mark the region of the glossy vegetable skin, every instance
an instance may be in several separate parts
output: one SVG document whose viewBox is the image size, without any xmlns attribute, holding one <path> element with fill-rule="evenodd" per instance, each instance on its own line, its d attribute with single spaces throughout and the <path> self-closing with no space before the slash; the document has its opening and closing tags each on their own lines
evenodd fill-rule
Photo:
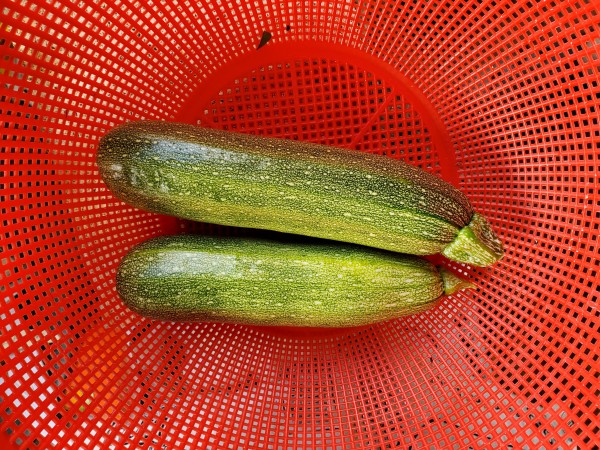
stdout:
<svg viewBox="0 0 600 450">
<path fill-rule="evenodd" d="M 182 235 L 156 238 L 136 246 L 123 259 L 117 272 L 117 289 L 124 302 L 134 311 L 148 318 L 173 321 L 212 321 L 254 325 L 312 327 L 346 327 L 370 324 L 422 311 L 431 307 L 444 295 L 473 286 L 445 269 L 439 269 L 422 258 L 353 245 L 317 240 L 297 243 L 286 239 L 262 239 L 243 237 L 218 237 Z"/>
<path fill-rule="evenodd" d="M 503 256 L 502 244 L 485 218 L 474 211 L 467 198 L 450 184 L 418 168 L 388 157 L 303 142 L 254 136 L 175 123 L 142 121 L 125 124 L 110 131 L 100 142 L 97 161 L 104 181 L 118 198 L 142 209 L 187 219 L 231 226 L 271 230 L 347 242 L 404 253 L 422 255 L 441 253 L 453 260 L 477 266 L 488 266 Z"/>
</svg>

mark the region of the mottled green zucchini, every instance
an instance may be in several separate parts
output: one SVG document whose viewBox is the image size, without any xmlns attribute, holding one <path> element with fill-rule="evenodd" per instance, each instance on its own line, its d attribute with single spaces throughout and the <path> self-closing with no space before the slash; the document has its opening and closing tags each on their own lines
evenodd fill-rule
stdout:
<svg viewBox="0 0 600 450">
<path fill-rule="evenodd" d="M 211 321 L 255 325 L 283 326 L 344 327 L 370 324 L 422 311 L 432 306 L 442 296 L 473 286 L 445 269 L 438 270 L 433 264 L 419 257 L 349 244 L 326 241 L 292 242 L 288 240 L 241 237 L 220 237 L 184 235 L 156 238 L 134 247 L 123 259 L 117 271 L 117 291 L 130 309 L 148 318 L 177 321 Z"/>
<path fill-rule="evenodd" d="M 146 210 L 192 220 L 231 226 L 271 230 L 353 243 L 404 253 L 423 255 L 441 253 L 453 260 L 479 266 L 491 265 L 503 256 L 502 245 L 484 217 L 474 211 L 465 195 L 448 183 L 418 168 L 388 157 L 302 142 L 262 137 L 202 128 L 178 123 L 144 121 L 125 124 L 112 130 L 100 141 L 97 160 L 101 176 L 116 197 L 132 205 Z"/>
</svg>

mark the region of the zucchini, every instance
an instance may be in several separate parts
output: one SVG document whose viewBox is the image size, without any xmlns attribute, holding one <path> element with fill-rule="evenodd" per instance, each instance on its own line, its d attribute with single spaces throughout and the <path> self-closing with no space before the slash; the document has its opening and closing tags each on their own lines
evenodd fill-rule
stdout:
<svg viewBox="0 0 600 450">
<path fill-rule="evenodd" d="M 282 238 L 221 237 L 198 235 L 180 235 L 154 238 L 136 246 L 122 259 L 117 271 L 117 290 L 126 305 L 133 311 L 147 318 L 174 321 L 210 321 L 254 325 L 310 327 L 344 327 L 365 325 L 422 311 L 432 306 L 440 297 L 473 286 L 445 269 L 439 270 L 431 263 L 419 257 L 349 244 L 318 240 L 297 242 Z"/>
<path fill-rule="evenodd" d="M 290 233 L 358 244 L 397 252 L 421 255 L 441 253 L 452 260 L 482 267 L 490 265 L 503 257 L 502 245 L 486 218 L 474 211 L 466 196 L 447 182 L 414 166 L 387 157 L 315 144 L 203 128 L 185 124 L 154 121 L 142 121 L 124 124 L 111 130 L 100 141 L 97 158 L 100 174 L 114 195 L 129 204 L 148 211 L 209 223 Z"/>
</svg>

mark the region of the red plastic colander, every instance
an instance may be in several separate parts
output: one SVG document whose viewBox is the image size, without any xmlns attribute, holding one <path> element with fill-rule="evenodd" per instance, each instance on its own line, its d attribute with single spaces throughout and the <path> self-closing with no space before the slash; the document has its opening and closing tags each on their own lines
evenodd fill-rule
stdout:
<svg viewBox="0 0 600 450">
<path fill-rule="evenodd" d="M 406 0 L 398 1 L 320 0 L 268 1 L 6 0 L 0 7 L 0 223 L 0 448 L 281 449 L 590 449 L 599 442 L 599 331 L 600 121 L 600 4 L 594 0 Z M 143 119 L 175 120 L 210 127 L 324 143 L 403 159 L 449 180 L 466 193 L 476 209 L 487 216 L 507 247 L 505 259 L 486 270 L 451 264 L 478 284 L 478 289 L 451 296 L 426 313 L 367 327 L 324 331 L 148 321 L 128 311 L 115 292 L 116 265 L 131 246 L 150 237 L 209 228 L 138 210 L 116 200 L 99 178 L 94 158 L 100 136 L 121 122 Z"/>
</svg>

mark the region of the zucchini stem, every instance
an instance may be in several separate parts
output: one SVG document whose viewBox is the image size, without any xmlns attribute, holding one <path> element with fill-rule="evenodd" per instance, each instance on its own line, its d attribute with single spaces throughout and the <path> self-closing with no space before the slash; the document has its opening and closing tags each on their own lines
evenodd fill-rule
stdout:
<svg viewBox="0 0 600 450">
<path fill-rule="evenodd" d="M 490 224 L 484 216 L 478 213 L 474 213 L 471 222 L 460 230 L 454 241 L 447 245 L 442 252 L 444 256 L 454 261 L 460 262 L 480 267 L 485 267 L 495 263 L 502 258 L 504 252 L 502 243 L 493 230 Z"/>
<path fill-rule="evenodd" d="M 474 283 L 459 277 L 449 270 L 444 267 L 440 267 L 438 268 L 442 281 L 445 295 L 451 295 L 459 291 L 466 289 L 476 289 L 477 287 Z"/>
</svg>

